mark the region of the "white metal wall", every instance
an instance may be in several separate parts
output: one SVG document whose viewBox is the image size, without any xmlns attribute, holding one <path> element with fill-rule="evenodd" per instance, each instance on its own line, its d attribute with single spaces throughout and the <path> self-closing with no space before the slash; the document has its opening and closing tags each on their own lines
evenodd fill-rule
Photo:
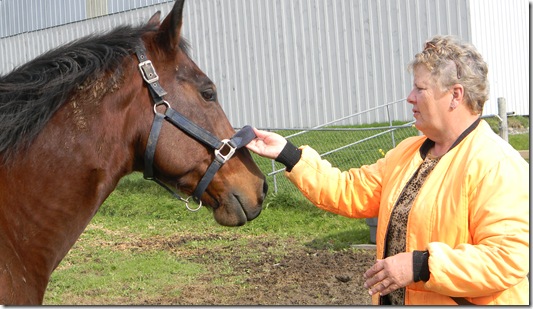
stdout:
<svg viewBox="0 0 533 309">
<path fill-rule="evenodd" d="M 17 66 L 26 62 L 51 49 L 81 37 L 94 33 L 103 32 L 109 30 L 117 25 L 126 23 L 137 24 L 147 21 L 151 15 L 157 11 L 154 7 L 149 7 L 141 9 L 130 11 L 126 13 L 110 15 L 91 19 L 81 22 L 74 23 L 21 34 L 0 39 L 0 52 L 1 54 L 0 73 L 7 73 Z"/>
<path fill-rule="evenodd" d="M 530 41 L 529 0 L 470 0 L 471 12 L 470 20 L 472 31 L 472 42 L 479 50 L 488 64 L 491 87 L 490 100 L 485 104 L 484 114 L 498 114 L 497 98 L 502 97 L 506 99 L 508 112 L 514 112 L 520 115 L 529 115 L 530 67 Z"/>
<path fill-rule="evenodd" d="M 11 36 L 25 32 L 34 31 L 84 20 L 89 18 L 116 13 L 165 2 L 172 2 L 172 0 L 0 0 L 0 38 Z"/>
<path fill-rule="evenodd" d="M 273 0 L 269 1 L 249 0 L 208 0 L 197 2 L 189 17 L 190 36 L 196 47 L 195 54 L 198 60 L 215 79 L 224 93 L 221 97 L 234 122 L 239 124 L 252 123 L 261 127 L 307 127 L 324 123 L 380 105 L 405 98 L 411 88 L 412 80 L 406 69 L 406 65 L 428 37 L 436 33 L 451 33 L 469 39 L 466 0 L 419 1 L 391 0 Z M 392 116 L 396 119 L 408 120 L 412 118 L 411 107 L 407 103 L 395 105 Z M 388 120 L 381 110 L 363 115 L 349 121 L 369 123 Z M 438 11 L 444 18 L 433 18 L 433 12 Z"/>
<path fill-rule="evenodd" d="M 404 99 L 411 89 L 412 79 L 405 67 L 426 40 L 435 34 L 454 34 L 471 41 L 471 31 L 478 28 L 470 23 L 471 0 L 204 0 L 188 0 L 186 4 L 183 34 L 191 41 L 193 58 L 218 86 L 220 101 L 234 126 L 238 127 L 248 124 L 260 127 L 281 128 L 311 127 L 380 105 Z M 121 23 L 137 24 L 145 21 L 159 9 L 166 16 L 174 3 L 165 3 L 123 13 L 105 16 L 67 25 L 0 39 L 0 74 L 6 73 L 14 67 L 53 47 L 83 35 L 109 29 Z M 381 110 L 351 119 L 345 123 L 369 123 L 388 120 Z M 412 120 L 411 109 L 408 103 L 394 104 L 391 117 L 400 120 Z M 527 105 L 527 111 L 520 114 L 529 114 L 529 103 L 511 101 L 517 105 Z M 488 27 L 494 20 L 484 20 L 479 27 Z M 510 24 L 511 20 L 499 20 Z"/>
</svg>

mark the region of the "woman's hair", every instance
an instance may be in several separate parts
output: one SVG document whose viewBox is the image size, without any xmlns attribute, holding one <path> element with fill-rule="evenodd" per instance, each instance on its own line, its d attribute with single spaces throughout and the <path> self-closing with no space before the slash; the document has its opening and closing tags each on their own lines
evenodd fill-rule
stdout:
<svg viewBox="0 0 533 309">
<path fill-rule="evenodd" d="M 420 65 L 424 65 L 431 73 L 443 91 L 448 89 L 455 84 L 461 84 L 464 88 L 466 103 L 473 112 L 477 114 L 481 114 L 485 103 L 489 97 L 488 67 L 480 54 L 472 44 L 464 42 L 453 36 L 436 36 L 426 42 L 423 51 L 415 55 L 415 59 L 409 64 L 409 70 L 413 70 Z"/>
</svg>

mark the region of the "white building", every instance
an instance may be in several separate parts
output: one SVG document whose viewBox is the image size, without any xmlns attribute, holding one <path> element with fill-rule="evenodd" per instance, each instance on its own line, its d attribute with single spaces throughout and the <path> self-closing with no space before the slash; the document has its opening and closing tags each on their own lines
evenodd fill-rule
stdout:
<svg viewBox="0 0 533 309">
<path fill-rule="evenodd" d="M 217 85 L 221 104 L 235 127 L 251 124 L 264 128 L 302 128 L 315 126 L 378 106 L 405 99 L 412 87 L 412 78 L 405 66 L 421 48 L 425 41 L 436 34 L 452 34 L 474 43 L 489 65 L 491 96 L 486 105 L 485 114 L 497 114 L 497 97 L 506 97 L 509 112 L 529 116 L 529 4 L 527 0 L 225 0 L 190 0 L 186 2 L 183 35 L 191 41 L 193 58 Z M 157 0 L 0 0 L 0 74 L 5 74 L 47 50 L 87 34 L 110 29 L 121 23 L 138 24 L 146 21 L 159 9 L 166 16 L 174 1 Z M 346 124 L 381 122 L 388 120 L 381 109 L 346 120 Z M 412 120 L 411 107 L 405 101 L 392 105 L 391 114 L 396 120 Z"/>
</svg>

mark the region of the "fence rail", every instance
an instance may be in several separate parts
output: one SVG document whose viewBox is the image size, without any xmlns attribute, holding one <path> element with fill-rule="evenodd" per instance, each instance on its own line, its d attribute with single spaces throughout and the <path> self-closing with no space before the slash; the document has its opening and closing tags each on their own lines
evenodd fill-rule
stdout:
<svg viewBox="0 0 533 309">
<path fill-rule="evenodd" d="M 387 151 L 393 148 L 401 141 L 409 137 L 421 134 L 414 126 L 414 121 L 405 123 L 392 120 L 388 111 L 394 105 L 405 101 L 405 99 L 392 102 L 361 112 L 356 113 L 312 128 L 302 129 L 280 129 L 264 128 L 264 130 L 275 131 L 285 137 L 296 145 L 310 145 L 316 150 L 334 166 L 342 170 L 373 163 L 385 155 Z M 283 165 L 274 161 L 256 156 L 255 159 L 261 169 L 265 173 L 274 193 L 287 190 L 294 191 L 298 190 L 281 174 L 285 169 Z M 377 124 L 358 127 L 337 125 L 350 118 L 359 116 L 364 113 L 373 112 L 380 109 L 387 115 L 388 124 Z M 498 115 L 486 115 L 481 118 L 496 118 L 500 124 L 500 136 L 505 139 L 507 128 L 504 119 L 508 114 L 503 105 Z"/>
<path fill-rule="evenodd" d="M 263 130 L 275 131 L 284 136 L 295 145 L 310 145 L 320 153 L 321 157 L 326 158 L 335 166 L 341 169 L 346 169 L 372 163 L 384 156 L 387 151 L 395 147 L 398 142 L 408 137 L 418 135 L 418 131 L 413 126 L 414 121 L 406 123 L 392 120 L 390 111 L 395 105 L 406 100 L 398 100 L 335 120 L 311 128 L 299 129 L 279 129 L 267 128 Z M 286 190 L 296 191 L 295 187 L 291 185 L 285 177 L 279 174 L 284 171 L 284 166 L 272 160 L 256 157 L 256 161 L 262 170 L 268 177 L 269 183 L 275 193 Z M 351 126 L 339 125 L 352 118 L 367 113 L 375 112 L 381 110 L 386 117 L 388 123 L 360 126 Z"/>
</svg>

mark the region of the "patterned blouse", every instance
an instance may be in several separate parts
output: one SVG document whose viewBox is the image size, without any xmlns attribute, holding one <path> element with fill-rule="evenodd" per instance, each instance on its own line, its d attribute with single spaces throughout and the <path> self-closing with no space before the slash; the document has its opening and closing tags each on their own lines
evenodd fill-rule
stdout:
<svg viewBox="0 0 533 309">
<path fill-rule="evenodd" d="M 386 257 L 395 255 L 406 251 L 406 230 L 408 217 L 412 204 L 426 179 L 439 161 L 441 157 L 435 157 L 428 153 L 420 167 L 406 185 L 400 195 L 392 212 L 386 239 Z M 403 305 L 405 296 L 405 288 L 400 288 L 387 295 L 389 300 L 392 305 Z"/>
</svg>

